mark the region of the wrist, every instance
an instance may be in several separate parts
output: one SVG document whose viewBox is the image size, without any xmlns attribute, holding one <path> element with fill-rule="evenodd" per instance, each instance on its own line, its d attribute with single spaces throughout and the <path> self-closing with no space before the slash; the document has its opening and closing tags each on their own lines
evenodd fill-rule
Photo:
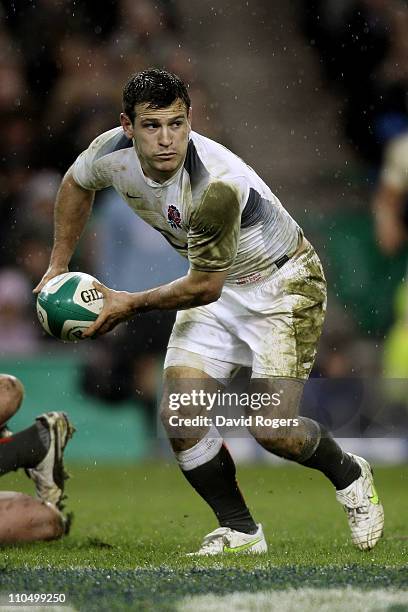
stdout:
<svg viewBox="0 0 408 612">
<path fill-rule="evenodd" d="M 131 314 L 135 314 L 140 311 L 140 302 L 139 293 L 134 293 L 126 292 L 124 291 L 123 293 L 126 298 L 127 303 L 127 307 L 129 311 Z"/>
<path fill-rule="evenodd" d="M 133 314 L 144 312 L 150 310 L 148 301 L 147 297 L 148 291 L 142 291 L 144 292 L 128 293 L 129 299 L 129 303 Z"/>
<path fill-rule="evenodd" d="M 57 263 L 50 263 L 50 264 L 46 273 L 48 274 L 50 273 L 54 275 L 57 275 L 65 273 L 70 271 L 69 270 L 68 265 L 65 265 Z"/>
<path fill-rule="evenodd" d="M 55 255 L 52 254 L 50 258 L 50 262 L 49 267 L 55 269 L 68 269 L 69 262 L 69 258 Z"/>
</svg>

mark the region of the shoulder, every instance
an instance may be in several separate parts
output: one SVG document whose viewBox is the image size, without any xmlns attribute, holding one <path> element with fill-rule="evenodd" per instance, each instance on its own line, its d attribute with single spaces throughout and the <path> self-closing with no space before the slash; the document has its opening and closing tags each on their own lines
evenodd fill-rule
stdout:
<svg viewBox="0 0 408 612">
<path fill-rule="evenodd" d="M 133 142 L 125 136 L 122 127 L 118 127 L 108 131 L 96 137 L 91 143 L 88 148 L 79 155 L 72 166 L 73 179 L 84 189 L 95 190 L 100 190 L 112 184 L 112 178 L 115 168 L 120 168 L 123 164 L 123 152 L 133 151 Z"/>
<path fill-rule="evenodd" d="M 119 126 L 97 136 L 91 143 L 88 148 L 88 153 L 92 158 L 94 162 L 106 156 L 121 150 L 133 147 L 133 144 L 132 140 L 127 138 L 123 131 L 122 127 Z"/>
<path fill-rule="evenodd" d="M 232 226 L 239 222 L 241 212 L 239 192 L 231 185 L 222 181 L 213 181 L 208 186 L 198 207 L 194 210 L 191 221 L 192 226 L 202 232 L 214 232 L 216 228 L 230 226 Z"/>
<path fill-rule="evenodd" d="M 193 192 L 193 199 L 196 194 L 200 201 L 204 193 L 208 188 L 211 193 L 219 193 L 223 191 L 224 195 L 232 191 L 242 200 L 246 198 L 249 190 L 247 173 L 249 169 L 242 160 L 224 146 L 195 132 L 191 132 L 184 168 L 189 176 L 191 188 Z"/>
<path fill-rule="evenodd" d="M 382 182 L 399 189 L 407 189 L 408 173 L 408 134 L 405 134 L 391 141 L 386 148 L 381 175 Z"/>
<path fill-rule="evenodd" d="M 206 157 L 203 150 L 198 136 L 195 132 L 191 132 L 190 138 L 188 144 L 186 156 L 184 163 L 184 169 L 189 176 L 191 188 L 195 189 L 199 186 L 205 186 L 202 184 L 207 184 L 211 179 L 209 170 L 206 164 Z"/>
<path fill-rule="evenodd" d="M 242 166 L 246 165 L 239 157 L 223 145 L 196 132 L 192 131 L 190 135 L 189 145 L 186 158 L 185 167 L 187 171 L 194 171 L 200 163 L 204 167 L 208 174 L 214 177 L 218 177 L 223 174 L 232 174 L 242 172 Z"/>
</svg>

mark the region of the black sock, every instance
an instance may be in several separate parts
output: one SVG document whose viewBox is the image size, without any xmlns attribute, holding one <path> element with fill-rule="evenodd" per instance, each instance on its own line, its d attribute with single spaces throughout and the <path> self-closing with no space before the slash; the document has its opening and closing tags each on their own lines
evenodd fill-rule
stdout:
<svg viewBox="0 0 408 612">
<path fill-rule="evenodd" d="M 45 456 L 48 450 L 50 438 L 48 430 L 41 422 L 37 421 L 34 425 L 29 428 L 10 437 L 0 439 L 0 475 L 3 475 L 13 470 L 20 468 L 32 468 L 39 464 Z"/>
<path fill-rule="evenodd" d="M 217 455 L 205 464 L 188 471 L 183 471 L 184 476 L 198 493 L 212 508 L 218 519 L 220 526 L 251 534 L 257 532 L 257 527 L 239 489 L 235 476 L 236 472 L 233 460 L 224 443 Z"/>
<path fill-rule="evenodd" d="M 321 434 L 321 439 L 315 451 L 311 457 L 302 463 L 304 466 L 319 470 L 329 478 L 337 490 L 345 489 L 348 486 L 361 475 L 361 468 L 351 456 L 343 451 L 324 427 L 320 424 Z"/>
</svg>

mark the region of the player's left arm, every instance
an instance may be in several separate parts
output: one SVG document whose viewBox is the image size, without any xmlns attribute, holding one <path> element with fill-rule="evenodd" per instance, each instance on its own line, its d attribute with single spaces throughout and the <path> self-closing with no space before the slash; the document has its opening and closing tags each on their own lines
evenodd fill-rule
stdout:
<svg viewBox="0 0 408 612">
<path fill-rule="evenodd" d="M 406 195 L 403 190 L 393 185 L 382 182 L 377 189 L 373 204 L 374 220 L 376 237 L 381 250 L 387 255 L 394 255 L 401 247 L 407 239 L 407 234 L 402 217 Z"/>
<path fill-rule="evenodd" d="M 133 317 L 136 313 L 154 310 L 180 310 L 207 304 L 216 301 L 220 296 L 229 269 L 234 261 L 238 247 L 240 228 L 240 207 L 237 193 L 231 186 L 217 181 L 209 186 L 200 206 L 194 213 L 190 221 L 190 229 L 188 235 L 188 253 L 190 268 L 186 275 L 168 284 L 142 292 L 132 293 L 111 290 L 98 283 L 94 285 L 104 295 L 104 307 L 96 322 L 83 333 L 84 337 L 101 335 L 111 330 L 119 323 Z"/>
<path fill-rule="evenodd" d="M 373 209 L 376 238 L 380 248 L 385 255 L 394 255 L 408 238 L 403 218 L 403 212 L 407 195 L 407 168 L 408 140 L 406 136 L 393 139 L 386 149 L 379 182 L 373 201 Z"/>
</svg>

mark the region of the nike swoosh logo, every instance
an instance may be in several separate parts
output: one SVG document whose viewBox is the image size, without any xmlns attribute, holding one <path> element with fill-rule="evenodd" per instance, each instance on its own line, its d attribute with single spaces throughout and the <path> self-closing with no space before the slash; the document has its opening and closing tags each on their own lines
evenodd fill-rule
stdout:
<svg viewBox="0 0 408 612">
<path fill-rule="evenodd" d="M 372 504 L 377 505 L 379 504 L 379 497 L 376 490 L 374 486 L 372 484 L 372 491 L 373 495 L 370 497 L 369 498 Z"/>
<path fill-rule="evenodd" d="M 251 548 L 258 543 L 261 542 L 262 538 L 257 539 L 242 545 L 235 547 L 231 548 L 225 545 L 224 544 L 223 551 L 225 553 L 233 553 L 243 551 Z"/>
<path fill-rule="evenodd" d="M 127 191 L 126 196 L 133 199 L 140 199 L 143 197 L 141 196 L 134 196 L 130 194 Z"/>
</svg>

